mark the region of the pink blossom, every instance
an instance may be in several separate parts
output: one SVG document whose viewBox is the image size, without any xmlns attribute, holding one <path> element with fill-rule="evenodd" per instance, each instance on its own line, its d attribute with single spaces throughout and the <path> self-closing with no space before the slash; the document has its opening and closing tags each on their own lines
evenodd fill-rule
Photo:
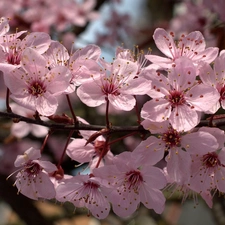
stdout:
<svg viewBox="0 0 225 225">
<path fill-rule="evenodd" d="M 67 66 L 70 71 L 72 76 L 71 78 L 69 87 L 65 91 L 65 93 L 71 93 L 75 91 L 75 87 L 87 81 L 93 80 L 92 79 L 90 75 L 96 74 L 94 75 L 99 74 L 99 70 L 100 70 L 98 63 L 97 65 L 97 60 L 99 59 L 101 52 L 100 48 L 98 46 L 94 45 L 88 45 L 85 47 L 76 51 L 70 56 L 67 49 L 60 43 L 57 41 L 52 41 L 50 46 L 43 56 L 45 57 L 48 63 L 47 63 L 50 68 L 54 68 L 56 66 Z"/>
<path fill-rule="evenodd" d="M 191 154 L 192 161 L 191 166 L 191 173 L 189 183 L 190 188 L 199 193 L 205 192 L 206 191 L 210 191 L 215 189 L 225 193 L 225 147 L 224 149 L 225 136 L 224 131 L 214 128 L 209 128 L 205 127 L 198 130 L 206 130 L 217 138 L 219 145 L 217 149 L 212 148 L 211 150 L 203 148 L 196 154 Z"/>
<path fill-rule="evenodd" d="M 43 56 L 39 54 L 31 48 L 26 48 L 22 55 L 22 66 L 12 71 L 8 74 L 4 76 L 4 80 L 6 85 L 11 91 L 11 98 L 19 104 L 25 107 L 34 111 L 38 111 L 41 115 L 48 116 L 54 114 L 56 110 L 58 105 L 57 96 L 63 93 L 68 87 L 71 76 L 67 68 L 63 66 L 59 66 L 54 68 L 50 70 L 46 67 L 47 63 Z"/>
<path fill-rule="evenodd" d="M 113 159 L 113 155 L 110 150 L 109 146 L 105 146 L 105 139 L 101 136 L 97 137 L 94 142 L 86 145 L 87 140 L 83 139 L 73 139 L 71 143 L 69 144 L 66 152 L 69 157 L 74 160 L 81 163 L 89 162 L 89 164 L 90 168 L 94 168 L 97 164 L 99 159 L 101 158 L 101 161 L 100 166 L 103 166 L 104 164 L 103 162 L 107 163 L 106 164 L 110 163 Z M 103 151 L 105 153 L 102 155 Z M 104 148 L 107 147 L 107 149 Z"/>
<path fill-rule="evenodd" d="M 210 152 L 202 151 L 202 154 L 200 154 L 192 155 L 191 175 L 189 183 L 190 187 L 194 190 L 199 193 L 201 193 L 205 191 L 210 191 L 215 189 L 220 191 L 221 192 L 225 192 L 225 166 L 224 162 L 225 158 L 225 148 L 223 148 L 219 151 L 212 151 Z"/>
<path fill-rule="evenodd" d="M 21 40 L 18 38 L 27 31 L 22 31 L 17 33 L 5 35 L 2 37 L 4 42 L 0 46 L 1 51 L 0 52 L 0 69 L 6 74 L 12 70 L 21 66 L 20 63 L 22 56 L 23 51 L 28 47 L 35 49 L 39 54 L 43 54 L 48 48 L 50 44 L 50 37 L 48 34 L 40 32 L 34 32 L 29 34 L 24 38 Z"/>
<path fill-rule="evenodd" d="M 74 177 L 73 178 L 64 180 L 65 181 L 57 186 L 56 191 L 56 199 L 62 202 L 68 201 L 73 203 L 76 207 L 86 207 L 92 214 L 94 216 L 99 219 L 103 219 L 107 217 L 109 213 L 110 209 L 110 205 L 108 200 L 107 199 L 105 191 L 104 186 L 101 181 L 97 178 L 92 176 L 86 175 L 78 175 Z"/>
<path fill-rule="evenodd" d="M 125 152 L 117 156 L 114 161 L 114 165 L 106 166 L 98 168 L 94 170 L 95 174 L 107 181 L 110 185 L 107 196 L 112 204 L 113 210 L 118 216 L 123 217 L 127 217 L 136 211 L 140 203 L 140 202 L 144 204 L 146 208 L 153 209 L 157 213 L 162 213 L 164 208 L 165 198 L 160 189 L 166 186 L 166 180 L 163 173 L 160 169 L 146 163 L 144 164 L 139 161 L 132 158 L 131 153 Z"/>
<path fill-rule="evenodd" d="M 167 56 L 167 58 L 159 56 L 153 55 L 146 55 L 146 58 L 155 64 L 159 65 L 164 68 L 171 68 L 175 60 L 183 56 L 185 56 L 190 59 L 191 59 L 195 66 L 196 66 L 202 61 L 210 63 L 217 57 L 218 53 L 218 47 L 212 47 L 206 48 L 204 38 L 202 34 L 198 31 L 191 32 L 187 35 L 181 35 L 177 45 L 173 39 L 175 34 L 171 31 L 169 35 L 163 28 L 157 28 L 154 33 L 153 37 L 156 45 L 161 52 Z"/>
<path fill-rule="evenodd" d="M 50 199 L 54 198 L 56 193 L 54 187 L 53 183 L 50 180 L 48 173 L 54 172 L 58 168 L 50 162 L 39 160 L 40 156 L 41 158 L 40 150 L 35 149 L 31 147 L 26 151 L 25 151 L 23 155 L 18 155 L 17 158 L 14 163 L 15 167 L 20 167 L 19 171 L 16 177 L 15 185 L 17 186 L 19 192 L 28 197 L 35 200 L 38 200 L 38 198 Z"/>
<path fill-rule="evenodd" d="M 145 57 L 144 51 L 139 51 L 139 48 L 135 49 L 137 52 L 134 51 L 134 52 L 128 49 L 125 49 L 121 47 L 117 47 L 116 52 L 116 58 L 124 59 L 128 60 L 137 64 L 138 68 L 137 72 L 137 76 L 142 76 L 142 73 L 145 72 L 146 68 L 148 71 L 149 67 L 150 66 L 146 67 L 144 66 L 146 65 L 148 60 Z"/>
<path fill-rule="evenodd" d="M 69 157 L 74 160 L 78 162 L 83 163 L 89 162 L 89 166 L 91 170 L 96 167 L 99 162 L 99 167 L 103 166 L 105 164 L 111 164 L 114 156 L 110 150 L 110 146 L 108 145 L 104 145 L 106 144 L 105 139 L 102 135 L 98 136 L 95 140 L 87 144 L 87 142 L 91 136 L 95 134 L 97 132 L 93 131 L 82 131 L 81 129 L 80 133 L 82 137 L 83 135 L 83 139 L 81 139 L 73 138 L 71 142 L 68 146 L 66 152 Z M 78 117 L 77 118 L 78 120 L 84 124 L 90 124 L 82 118 Z M 100 164 L 99 160 L 101 160 Z"/>
<path fill-rule="evenodd" d="M 208 110 L 213 107 L 219 98 L 219 94 L 214 88 L 204 84 L 200 84 L 196 82 L 196 69 L 190 59 L 183 57 L 176 60 L 175 65 L 169 72 L 167 77 L 157 71 L 155 74 L 150 74 L 152 81 L 152 85 L 153 89 L 147 93 L 153 98 L 153 99 L 144 104 L 141 112 L 141 116 L 145 119 L 157 122 L 161 122 L 168 119 L 174 129 L 178 131 L 187 131 L 195 127 L 199 123 L 200 119 L 200 113 Z"/>
<path fill-rule="evenodd" d="M 215 151 L 218 147 L 218 142 L 216 138 L 210 133 L 204 130 L 196 132 L 189 133 L 179 132 L 172 128 L 168 121 L 158 123 L 145 120 L 141 123 L 147 131 L 148 130 L 153 134 L 157 134 L 157 137 L 153 136 L 148 137 L 148 138 L 140 143 L 134 150 L 132 154 L 137 159 L 144 163 L 149 163 L 147 164 L 153 165 L 162 160 L 165 154 L 167 154 L 166 158 L 167 166 L 167 172 L 171 179 L 176 182 L 180 182 L 189 179 L 190 174 L 190 170 L 191 158 L 190 154 L 198 154 L 203 148 L 207 151 L 212 151 L 213 148 Z"/>
<path fill-rule="evenodd" d="M 151 87 L 151 82 L 146 82 L 145 78 L 135 78 L 138 69 L 137 65 L 133 62 L 122 59 L 116 59 L 112 64 L 108 64 L 102 60 L 101 62 L 104 68 L 102 73 L 98 77 L 92 76 L 93 80 L 91 82 L 87 82 L 83 84 L 78 88 L 77 93 L 82 102 L 91 107 L 95 107 L 105 103 L 106 103 L 106 98 L 112 106 L 116 109 L 120 110 L 129 111 L 135 106 L 135 99 L 132 95 L 141 95 L 146 93 Z"/>
<path fill-rule="evenodd" d="M 225 52 L 223 51 L 221 51 L 220 56 L 217 58 L 216 59 L 212 70 L 211 66 L 206 63 L 201 63 L 200 66 L 201 64 L 199 71 L 200 71 L 199 75 L 203 83 L 212 87 L 214 87 L 220 97 L 216 103 L 215 101 L 215 103 L 208 112 L 210 113 L 214 113 L 222 106 L 223 109 L 225 109 L 225 72 L 224 74 L 225 67 L 224 63 L 225 59 Z"/>
</svg>

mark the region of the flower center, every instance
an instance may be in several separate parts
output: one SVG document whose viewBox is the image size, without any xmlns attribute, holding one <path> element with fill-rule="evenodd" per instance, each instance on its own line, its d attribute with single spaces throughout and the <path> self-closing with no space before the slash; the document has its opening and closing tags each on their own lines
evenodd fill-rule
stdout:
<svg viewBox="0 0 225 225">
<path fill-rule="evenodd" d="M 208 168 L 213 168 L 217 166 L 221 166 L 222 165 L 219 159 L 218 160 L 218 155 L 214 152 L 206 154 L 203 157 L 202 162 L 203 160 L 203 165 L 204 165 Z"/>
<path fill-rule="evenodd" d="M 167 132 L 163 134 L 162 139 L 166 144 L 166 146 L 167 150 L 175 146 L 179 146 L 180 144 L 181 137 L 180 136 L 179 132 L 178 132 L 171 127 L 172 128 L 169 128 Z"/>
<path fill-rule="evenodd" d="M 85 181 L 83 185 L 88 188 L 91 189 L 95 189 L 99 188 L 99 185 L 90 181 L 86 182 Z"/>
<path fill-rule="evenodd" d="M 138 191 L 140 184 L 141 183 L 143 182 L 143 178 L 140 172 L 141 171 L 134 170 L 136 171 L 131 171 L 127 173 L 126 174 L 125 183 L 128 184 L 128 189 L 132 189 L 131 188 L 135 191 L 133 192 L 138 192 Z"/>
<path fill-rule="evenodd" d="M 90 181 L 86 182 L 83 183 L 83 184 L 86 190 L 87 190 L 87 194 L 84 196 L 83 197 L 83 198 L 86 203 L 91 203 L 89 204 L 93 203 L 92 201 L 94 200 L 93 195 L 94 194 L 92 194 L 94 190 L 96 190 L 101 186 L 97 184 Z"/>
<path fill-rule="evenodd" d="M 35 81 L 31 83 L 28 89 L 29 94 L 34 95 L 32 96 L 38 97 L 44 93 L 46 92 L 46 88 L 45 88 L 43 83 L 39 81 Z"/>
<path fill-rule="evenodd" d="M 25 171 L 28 175 L 29 176 L 34 176 L 34 177 L 38 175 L 41 170 L 41 168 L 39 164 L 35 163 L 27 163 L 25 167 Z"/>
<path fill-rule="evenodd" d="M 220 101 L 225 99 L 225 86 L 223 86 L 220 91 Z"/>
<path fill-rule="evenodd" d="M 103 84 L 102 91 L 105 95 L 111 94 L 117 96 L 120 94 L 117 87 L 112 83 L 111 82 L 107 82 Z"/>
<path fill-rule="evenodd" d="M 14 53 L 9 53 L 9 55 L 7 57 L 7 62 L 10 64 L 15 65 L 19 65 L 21 60 L 21 55 L 17 52 L 12 52 Z"/>
<path fill-rule="evenodd" d="M 178 105 L 182 105 L 187 101 L 185 101 L 183 93 L 175 90 L 174 91 L 170 91 L 170 95 L 167 97 L 169 101 L 171 104 L 172 108 L 174 108 L 178 106 Z"/>
</svg>

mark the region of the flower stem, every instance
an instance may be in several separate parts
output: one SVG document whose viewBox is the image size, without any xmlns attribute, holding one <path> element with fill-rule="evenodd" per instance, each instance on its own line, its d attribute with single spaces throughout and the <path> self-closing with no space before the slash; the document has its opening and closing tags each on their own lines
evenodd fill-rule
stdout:
<svg viewBox="0 0 225 225">
<path fill-rule="evenodd" d="M 135 107 L 135 111 L 137 116 L 137 120 L 138 124 L 142 124 L 141 123 L 140 113 L 138 108 L 137 99 L 135 95 L 134 97 L 136 101 Z"/>
<path fill-rule="evenodd" d="M 115 143 L 130 136 L 132 136 L 137 133 L 138 133 L 138 131 L 134 131 L 134 132 L 128 134 L 114 140 L 108 143 L 108 145 L 114 144 Z"/>
<path fill-rule="evenodd" d="M 64 156 L 69 143 L 70 139 L 72 136 L 74 132 L 74 130 L 71 130 L 67 139 L 66 144 L 64 148 L 63 152 L 59 161 L 57 165 L 57 167 L 58 169 L 63 161 Z"/>
<path fill-rule="evenodd" d="M 12 112 L 11 108 L 9 104 L 9 88 L 7 88 L 6 95 L 6 108 L 8 113 L 11 113 Z"/>
<path fill-rule="evenodd" d="M 49 130 L 48 134 L 46 136 L 40 149 L 41 154 L 42 153 L 46 144 L 49 137 L 53 132 L 54 131 Z"/>
<path fill-rule="evenodd" d="M 104 143 L 104 148 L 101 152 L 100 156 L 96 165 L 96 168 L 98 168 L 100 164 L 100 163 L 103 158 L 107 153 L 109 149 L 108 146 L 110 144 L 108 144 L 110 136 L 109 134 L 106 138 L 105 145 Z"/>
<path fill-rule="evenodd" d="M 67 101 L 71 112 L 72 116 L 74 120 L 74 122 L 75 124 L 79 122 L 78 121 L 73 109 L 70 99 L 68 94 L 66 94 Z"/>
<path fill-rule="evenodd" d="M 106 127 L 109 128 L 110 128 L 109 115 L 109 101 L 107 97 L 106 100 Z"/>
</svg>

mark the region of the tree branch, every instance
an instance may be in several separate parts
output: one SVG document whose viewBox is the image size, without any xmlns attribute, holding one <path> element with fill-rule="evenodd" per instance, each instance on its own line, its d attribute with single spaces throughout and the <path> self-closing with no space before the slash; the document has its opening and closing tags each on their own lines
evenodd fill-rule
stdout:
<svg viewBox="0 0 225 225">
<path fill-rule="evenodd" d="M 123 132 L 138 132 L 142 134 L 146 134 L 149 132 L 140 125 L 138 126 L 111 126 L 108 128 L 104 127 L 106 126 L 84 124 L 79 121 L 80 122 L 76 124 L 66 123 L 57 123 L 49 121 L 38 120 L 31 118 L 25 117 L 18 114 L 13 113 L 1 112 L 0 110 L 0 117 L 5 118 L 11 118 L 15 123 L 22 121 L 27 123 L 39 125 L 50 128 L 50 129 L 55 130 L 72 130 L 77 131 L 82 130 L 99 131 L 103 130 L 108 129 L 108 134 L 112 133 Z M 216 119 L 212 121 L 212 126 L 215 127 L 220 127 L 225 126 L 225 118 L 220 118 L 222 119 Z M 208 120 L 201 120 L 197 127 L 208 126 L 210 127 L 210 121 Z"/>
<path fill-rule="evenodd" d="M 47 127 L 54 130 L 73 130 L 77 131 L 82 130 L 86 130 L 99 131 L 107 128 L 104 126 L 98 125 L 94 125 L 84 124 L 80 122 L 77 124 L 65 124 L 50 122 L 49 121 L 37 120 L 30 118 L 26 117 L 13 113 L 1 112 L 0 110 L 0 117 L 7 118 L 11 118 L 14 122 L 18 122 L 22 121 L 27 123 L 39 125 Z M 136 131 L 141 133 L 145 133 L 149 132 L 147 131 L 141 126 L 122 126 L 124 127 L 118 126 L 110 126 L 112 127 L 108 128 L 110 130 L 106 133 L 126 132 L 131 132 Z"/>
</svg>

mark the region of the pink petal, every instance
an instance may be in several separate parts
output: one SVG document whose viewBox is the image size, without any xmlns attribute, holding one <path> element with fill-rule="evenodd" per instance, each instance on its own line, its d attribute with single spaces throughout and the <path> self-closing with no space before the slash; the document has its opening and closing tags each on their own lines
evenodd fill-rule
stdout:
<svg viewBox="0 0 225 225">
<path fill-rule="evenodd" d="M 49 47 L 51 42 L 50 36 L 46 33 L 42 32 L 32 32 L 24 38 L 21 42 L 21 47 L 22 49 L 28 47 L 30 47 L 34 49 L 40 54 L 44 53 Z"/>
<path fill-rule="evenodd" d="M 153 209 L 156 213 L 161 214 L 163 212 L 165 205 L 165 198 L 161 191 L 160 191 L 156 189 L 149 189 L 147 185 L 145 184 L 144 183 L 140 191 L 140 199 L 142 203 L 143 203 L 145 207 L 149 209 Z"/>
<path fill-rule="evenodd" d="M 163 145 L 161 140 L 153 136 L 150 136 L 150 137 L 143 141 L 133 150 L 132 155 L 133 158 L 141 162 L 142 163 L 147 163 L 150 165 L 154 165 L 158 162 L 163 158 L 165 149 L 165 145 Z"/>
<path fill-rule="evenodd" d="M 48 116 L 52 115 L 56 112 L 58 105 L 58 103 L 57 98 L 51 95 L 47 92 L 45 92 L 43 96 L 38 97 L 36 100 L 36 109 L 40 114 L 44 116 Z"/>
<path fill-rule="evenodd" d="M 100 57 L 101 53 L 101 49 L 96 45 L 90 44 L 83 48 L 76 51 L 70 58 L 70 62 L 76 61 L 78 58 L 83 60 L 90 59 L 95 60 L 97 61 Z"/>
<path fill-rule="evenodd" d="M 102 91 L 100 87 L 96 84 L 92 82 L 88 82 L 83 84 L 77 89 L 77 94 L 81 101 L 88 106 L 93 107 L 99 106 L 100 105 L 106 102 L 105 100 L 105 96 Z"/>
<path fill-rule="evenodd" d="M 35 187 L 38 197 L 46 199 L 51 199 L 55 198 L 56 194 L 53 183 L 51 181 L 48 175 L 42 172 L 41 172 L 38 177 L 36 177 Z"/>
<path fill-rule="evenodd" d="M 121 94 L 117 96 L 115 95 L 109 94 L 111 95 L 108 95 L 109 102 L 110 102 L 115 109 L 120 110 L 129 111 L 133 109 L 135 105 L 136 101 L 134 97 L 130 95 L 125 95 Z"/>
<path fill-rule="evenodd" d="M 74 139 L 68 146 L 67 150 L 66 152 L 69 157 L 74 160 L 81 163 L 86 162 L 90 162 L 93 157 L 95 152 L 94 148 L 95 147 L 91 144 L 84 145 L 86 144 L 86 140 L 84 139 Z"/>
<path fill-rule="evenodd" d="M 176 149 L 172 149 L 166 159 L 167 161 L 167 171 L 169 176 L 173 181 L 178 182 L 182 182 L 190 178 L 190 169 L 191 159 L 190 154 L 184 151 L 179 148 Z"/>
<path fill-rule="evenodd" d="M 155 55 L 144 55 L 146 56 L 144 57 L 153 63 L 163 68 L 170 68 L 172 67 L 172 63 L 173 61 L 169 58 L 167 58 Z"/>
<path fill-rule="evenodd" d="M 127 95 L 129 94 L 132 95 L 143 95 L 148 93 L 151 88 L 151 81 L 145 79 L 141 77 L 137 77 L 139 78 L 132 79 L 128 85 L 122 88 L 121 92 Z"/>
<path fill-rule="evenodd" d="M 149 119 L 150 121 L 161 122 L 168 119 L 170 117 L 171 111 L 171 107 L 169 102 L 165 99 L 153 99 L 144 104 L 144 105 L 141 112 L 141 117 L 145 119 Z"/>
<path fill-rule="evenodd" d="M 216 185 L 218 190 L 223 193 L 225 192 L 225 168 L 223 167 L 219 167 L 221 168 L 216 169 L 214 176 L 216 177 L 214 177 L 215 183 Z"/>
<path fill-rule="evenodd" d="M 217 47 L 210 47 L 201 52 L 196 55 L 195 54 L 192 58 L 192 60 L 198 63 L 199 61 L 203 61 L 207 63 L 209 63 L 213 62 L 216 58 L 218 54 L 219 50 Z"/>
<path fill-rule="evenodd" d="M 167 57 L 171 58 L 175 58 L 176 54 L 176 47 L 173 39 L 165 30 L 161 28 L 157 28 L 154 33 L 153 36 L 155 43 L 159 50 L 167 56 Z"/>
<path fill-rule="evenodd" d="M 167 181 L 162 170 L 156 167 L 146 164 L 145 164 L 141 170 L 141 171 L 143 175 L 144 182 L 149 188 L 150 189 L 161 189 L 165 187 L 167 183 Z"/>
<path fill-rule="evenodd" d="M 187 134 L 182 137 L 181 144 L 190 154 L 202 154 L 200 155 L 207 154 L 208 152 L 212 152 L 218 149 L 218 145 L 217 140 L 214 136 L 209 133 L 203 131 L 200 131 L 188 134 Z"/>
<path fill-rule="evenodd" d="M 39 159 L 41 156 L 40 150 L 35 149 L 32 147 L 30 148 L 29 149 L 25 151 L 23 155 L 18 155 L 14 163 L 15 167 L 19 167 L 23 165 L 29 161 L 37 159 Z"/>
<path fill-rule="evenodd" d="M 195 127 L 200 121 L 200 117 L 196 111 L 190 107 L 186 105 L 182 105 L 173 109 L 173 110 L 171 113 L 169 120 L 173 128 L 178 131 L 188 131 Z"/>
<path fill-rule="evenodd" d="M 217 86 L 215 86 L 217 82 L 216 77 L 213 70 L 209 64 L 204 62 L 201 62 L 199 70 L 199 75 L 201 79 L 204 84 L 208 84 L 208 85 L 216 87 Z"/>
<path fill-rule="evenodd" d="M 168 78 L 171 84 L 175 90 L 181 91 L 191 87 L 194 85 L 196 78 L 196 69 L 191 60 L 185 57 L 181 57 L 176 60 L 175 61 L 175 66 L 171 71 L 168 75 Z"/>
<path fill-rule="evenodd" d="M 123 59 L 115 59 L 112 65 L 112 73 L 115 74 L 116 78 L 119 80 L 124 80 L 125 78 L 125 77 L 129 79 L 133 79 L 136 75 L 138 70 L 138 67 L 136 63 Z"/>
<path fill-rule="evenodd" d="M 45 82 L 47 90 L 52 94 L 56 95 L 60 94 L 66 90 L 68 88 L 71 77 L 70 71 L 64 66 L 56 66 L 47 73 L 45 77 Z"/>
<path fill-rule="evenodd" d="M 51 173 L 57 170 L 57 167 L 55 165 L 48 161 L 37 160 L 33 160 L 33 162 L 35 162 L 41 166 L 47 173 Z"/>
<path fill-rule="evenodd" d="M 22 67 L 28 72 L 27 77 L 28 79 L 29 77 L 34 80 L 36 79 L 40 79 L 40 77 L 45 75 L 47 72 L 48 71 L 46 67 L 45 67 L 47 63 L 46 64 L 46 59 L 36 51 L 34 49 L 30 48 L 27 48 L 23 51 L 21 60 L 22 64 Z"/>
<path fill-rule="evenodd" d="M 194 86 L 191 90 L 187 92 L 185 98 L 188 103 L 195 107 L 195 110 L 202 111 L 206 111 L 211 109 L 219 100 L 220 96 L 217 90 L 214 88 L 207 85 L 201 84 Z"/>
</svg>

